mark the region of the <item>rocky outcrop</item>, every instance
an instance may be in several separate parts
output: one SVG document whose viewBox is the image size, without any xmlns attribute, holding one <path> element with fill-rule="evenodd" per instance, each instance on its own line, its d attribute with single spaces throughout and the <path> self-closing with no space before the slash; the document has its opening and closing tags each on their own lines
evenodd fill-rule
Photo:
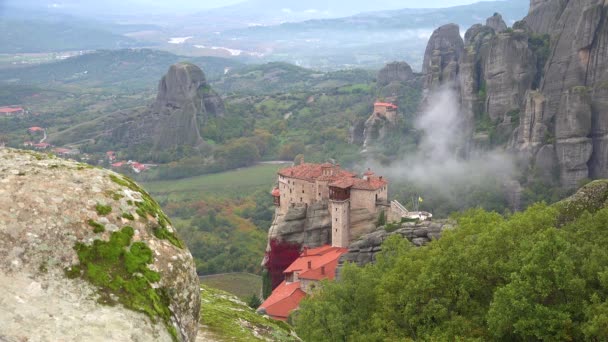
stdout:
<svg viewBox="0 0 608 342">
<path fill-rule="evenodd" d="M 502 17 L 503 16 L 498 13 L 494 13 L 494 15 L 486 20 L 486 26 L 491 28 L 497 33 L 501 33 L 507 30 L 507 26 Z"/>
<path fill-rule="evenodd" d="M 197 333 L 200 304 L 198 279 L 191 254 L 175 234 L 170 222 L 150 196 L 129 179 L 109 171 L 37 153 L 0 148 L 0 287 L 2 307 L 0 311 L 0 341 L 72 341 L 95 340 L 128 341 L 194 341 Z"/>
<path fill-rule="evenodd" d="M 455 24 L 447 24 L 436 29 L 433 33 L 429 41 L 425 52 L 422 70 L 424 77 L 423 89 L 426 91 L 431 91 L 443 85 L 457 80 L 459 69 L 459 63 L 464 51 L 464 43 L 460 33 L 459 26 Z"/>
<path fill-rule="evenodd" d="M 269 230 L 268 237 L 268 241 L 275 240 L 283 242 L 296 243 L 302 246 L 313 248 L 328 244 L 331 244 L 331 217 L 328 208 L 328 202 L 318 202 L 309 206 L 295 206 L 290 208 L 284 215 L 277 210 L 275 214 L 274 220 Z"/>
<path fill-rule="evenodd" d="M 413 79 L 415 76 L 410 65 L 405 62 L 393 62 L 388 64 L 379 71 L 377 77 L 377 83 L 379 87 L 384 87 L 394 82 L 401 83 L 405 83 Z"/>
<path fill-rule="evenodd" d="M 530 155 L 536 155 L 541 147 L 546 144 L 554 144 L 560 173 L 562 186 L 573 189 L 584 178 L 599 178 L 608 176 L 608 156 L 606 142 L 608 135 L 608 100 L 606 86 L 608 79 L 608 17 L 606 10 L 607 5 L 604 0 L 572 1 L 557 0 L 551 1 L 532 0 L 529 14 L 524 21 L 534 34 L 551 34 L 551 51 L 543 75 L 538 92 L 528 95 L 518 135 L 518 148 Z"/>
<path fill-rule="evenodd" d="M 297 244 L 311 248 L 318 247 L 324 245 L 331 245 L 331 229 L 332 223 L 327 201 L 320 201 L 308 206 L 304 205 L 297 205 L 288 209 L 284 215 L 278 209 L 275 213 L 274 220 L 269 230 L 268 237 L 268 241 L 274 240 Z M 361 235 L 366 234 L 375 229 L 376 216 L 370 213 L 367 209 L 362 208 L 351 210 L 351 219 L 350 236 L 351 240 L 358 239 Z"/>
<path fill-rule="evenodd" d="M 508 141 L 516 129 L 517 122 L 513 119 L 521 112 L 526 94 L 530 89 L 535 78 L 537 57 L 534 52 L 529 46 L 529 33 L 523 29 L 507 30 L 500 14 L 496 14 L 487 20 L 488 25 L 484 26 L 479 24 L 472 27 L 465 33 L 465 53 L 461 60 L 459 68 L 459 78 L 462 114 L 471 134 L 476 120 L 489 120 L 496 128 L 495 140 Z M 490 132 L 476 132 L 478 136 Z"/>
<path fill-rule="evenodd" d="M 150 108 L 123 125 L 113 130 L 112 134 L 113 140 L 124 141 L 128 145 L 145 145 L 155 151 L 170 150 L 182 146 L 196 147 L 202 144 L 201 131 L 210 117 L 222 116 L 224 112 L 224 105 L 222 99 L 209 85 L 202 70 L 194 64 L 188 63 L 178 63 L 170 67 L 167 73 L 160 81 L 156 101 Z"/>
<path fill-rule="evenodd" d="M 401 224 L 400 228 L 389 233 L 382 227 L 375 231 L 362 236 L 350 244 L 348 252 L 341 257 L 340 264 L 347 262 L 351 262 L 356 263 L 360 266 L 370 263 L 375 262 L 376 254 L 381 251 L 381 245 L 390 235 L 398 235 L 409 240 L 414 246 L 422 246 L 433 240 L 441 237 L 441 232 L 448 229 L 453 229 L 455 223 L 448 221 L 437 221 L 435 222 L 427 221 L 416 223 L 410 222 Z"/>
</svg>

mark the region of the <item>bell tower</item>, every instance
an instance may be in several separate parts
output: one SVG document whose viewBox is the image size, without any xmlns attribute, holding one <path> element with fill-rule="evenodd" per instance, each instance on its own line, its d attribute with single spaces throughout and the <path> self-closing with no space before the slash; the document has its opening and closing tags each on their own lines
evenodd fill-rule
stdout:
<svg viewBox="0 0 608 342">
<path fill-rule="evenodd" d="M 332 221 L 332 247 L 348 248 L 350 239 L 349 233 L 350 225 L 350 208 L 351 204 L 350 199 L 350 188 L 330 187 L 330 203 L 329 207 Z"/>
</svg>

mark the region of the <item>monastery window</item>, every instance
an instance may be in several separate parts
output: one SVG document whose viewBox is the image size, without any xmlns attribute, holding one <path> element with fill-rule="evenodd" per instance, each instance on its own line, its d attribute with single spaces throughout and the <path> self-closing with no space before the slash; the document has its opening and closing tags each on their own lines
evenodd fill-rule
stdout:
<svg viewBox="0 0 608 342">
<path fill-rule="evenodd" d="M 300 201 L 301 202 L 303 202 L 303 198 L 301 196 Z"/>
<path fill-rule="evenodd" d="M 290 189 L 290 195 L 292 193 L 292 189 Z"/>
<path fill-rule="evenodd" d="M 302 193 L 305 193 L 304 189 L 303 191 L 302 189 Z"/>
<path fill-rule="evenodd" d="M 335 218 L 336 223 L 338 220 L 338 218 Z M 336 229 L 336 231 L 337 231 L 337 230 Z"/>
</svg>

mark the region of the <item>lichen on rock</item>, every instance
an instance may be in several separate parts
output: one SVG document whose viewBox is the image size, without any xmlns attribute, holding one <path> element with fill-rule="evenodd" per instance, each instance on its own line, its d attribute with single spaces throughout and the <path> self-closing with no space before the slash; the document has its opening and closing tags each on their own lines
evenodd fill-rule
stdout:
<svg viewBox="0 0 608 342">
<path fill-rule="evenodd" d="M 37 153 L 0 148 L 0 278 L 3 308 L 0 312 L 0 340 L 53 340 L 76 341 L 87 340 L 192 341 L 196 338 L 200 306 L 198 279 L 192 257 L 174 231 L 169 220 L 154 200 L 134 182 L 113 172 Z"/>
</svg>

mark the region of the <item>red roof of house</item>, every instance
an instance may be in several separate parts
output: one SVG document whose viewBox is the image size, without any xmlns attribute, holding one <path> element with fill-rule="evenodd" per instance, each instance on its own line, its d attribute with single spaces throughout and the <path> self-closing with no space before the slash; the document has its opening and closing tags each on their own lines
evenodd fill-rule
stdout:
<svg viewBox="0 0 608 342">
<path fill-rule="evenodd" d="M 280 196 L 280 191 L 278 187 L 276 189 L 275 187 L 271 193 L 273 195 L 271 196 L 278 197 Z"/>
<path fill-rule="evenodd" d="M 124 163 L 126 162 L 119 162 L 111 164 L 112 167 L 121 167 L 126 164 Z"/>
<path fill-rule="evenodd" d="M 383 187 L 389 183 L 382 177 L 375 177 L 368 175 L 366 179 L 353 178 L 351 179 L 343 179 L 333 182 L 329 184 L 330 187 L 334 187 L 342 189 L 347 189 L 349 188 L 361 190 L 368 190 L 372 191 L 377 190 Z"/>
<path fill-rule="evenodd" d="M 349 250 L 346 248 L 339 248 L 326 245 L 313 249 L 305 249 L 301 254 L 283 273 L 288 273 L 299 272 L 298 278 L 310 280 L 334 279 L 337 266 L 341 255 L 345 254 Z M 290 283 L 283 281 L 261 305 L 268 315 L 275 319 L 282 320 L 287 320 L 290 313 L 298 307 L 300 302 L 307 294 L 302 290 L 300 281 Z"/>
<path fill-rule="evenodd" d="M 27 130 L 31 132 L 44 131 L 44 129 L 40 127 L 34 126 L 35 127 L 31 127 Z"/>
<path fill-rule="evenodd" d="M 281 175 L 287 177 L 312 181 L 317 179 L 330 181 L 342 178 L 351 178 L 356 176 L 356 175 L 340 168 L 340 166 L 327 163 L 325 164 L 320 164 L 304 163 L 299 165 L 283 169 L 278 172 Z M 331 176 L 323 176 L 323 170 L 328 168 L 332 168 L 332 172 Z"/>
<path fill-rule="evenodd" d="M 373 105 L 376 106 L 385 107 L 393 109 L 397 109 L 399 107 L 395 105 L 396 104 L 381 102 L 377 102 Z"/>
<path fill-rule="evenodd" d="M 10 113 L 19 112 L 25 110 L 21 107 L 1 107 L 0 109 L 0 113 Z"/>
<path fill-rule="evenodd" d="M 143 164 L 136 162 L 135 161 L 132 165 L 132 167 L 140 171 L 142 171 L 146 169 L 146 166 Z"/>
<path fill-rule="evenodd" d="M 299 277 L 305 279 L 321 280 L 326 278 L 330 279 L 334 279 L 337 262 L 342 254 L 346 253 L 349 250 L 346 248 L 342 248 L 327 245 L 313 249 L 306 250 L 283 272 L 286 274 L 288 273 L 299 272 Z M 322 272 L 322 267 L 325 267 L 323 275 Z"/>
<path fill-rule="evenodd" d="M 274 289 L 271 295 L 259 307 L 265 309 L 266 313 L 274 319 L 286 321 L 290 313 L 298 307 L 300 302 L 307 294 L 300 288 L 300 282 L 286 283 L 284 280 L 278 287 Z"/>
</svg>

